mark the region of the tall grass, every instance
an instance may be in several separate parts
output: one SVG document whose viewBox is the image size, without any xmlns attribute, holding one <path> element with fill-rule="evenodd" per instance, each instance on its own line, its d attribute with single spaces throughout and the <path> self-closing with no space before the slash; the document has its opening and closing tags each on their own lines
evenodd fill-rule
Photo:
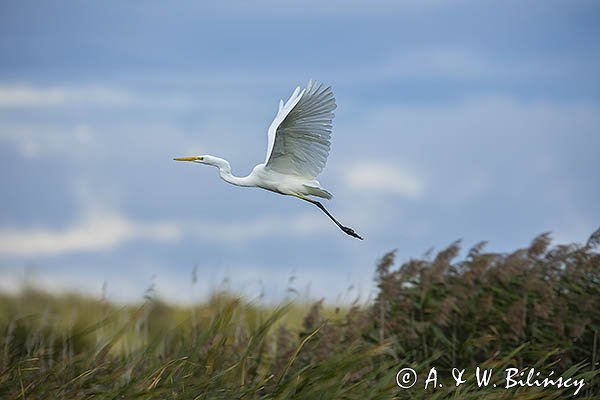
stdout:
<svg viewBox="0 0 600 400">
<path fill-rule="evenodd" d="M 549 235 L 538 236 L 529 247 L 505 254 L 485 253 L 483 244 L 473 247 L 461 261 L 458 242 L 435 255 L 411 260 L 396 267 L 394 252 L 384 255 L 376 267 L 377 296 L 374 303 L 337 312 L 325 311 L 323 302 L 314 303 L 300 319 L 290 321 L 290 315 L 298 315 L 298 305 L 287 304 L 274 308 L 251 303 L 226 293 L 214 296 L 208 303 L 188 308 L 174 307 L 150 296 L 139 306 L 118 306 L 105 301 L 70 295 L 55 297 L 29 288 L 18 295 L 0 295 L 0 398 L 120 398 L 167 399 L 296 398 L 301 399 L 478 398 L 572 398 L 573 389 L 532 387 L 506 389 L 489 387 L 479 388 L 472 380 L 456 388 L 451 378 L 451 368 L 524 368 L 531 367 L 585 380 L 586 385 L 578 397 L 594 398 L 600 391 L 598 376 L 600 317 L 600 232 L 596 232 L 585 245 L 551 245 Z M 396 373 L 403 367 L 413 367 L 422 378 L 417 386 L 402 391 L 396 384 Z M 424 390 L 422 380 L 432 366 L 438 370 L 443 387 Z"/>
</svg>

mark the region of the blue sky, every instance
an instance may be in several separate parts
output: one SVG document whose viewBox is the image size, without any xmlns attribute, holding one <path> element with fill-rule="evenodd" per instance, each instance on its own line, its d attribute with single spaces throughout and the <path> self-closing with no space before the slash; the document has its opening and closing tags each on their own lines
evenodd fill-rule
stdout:
<svg viewBox="0 0 600 400">
<path fill-rule="evenodd" d="M 466 249 L 481 240 L 489 241 L 488 250 L 504 251 L 527 245 L 535 235 L 550 230 L 557 242 L 583 242 L 600 222 L 598 172 L 600 165 L 600 5 L 596 2 L 379 1 L 286 2 L 63 2 L 3 1 L 0 13 L 0 291 L 14 291 L 27 279 L 50 291 L 79 290 L 99 297 L 105 282 L 109 298 L 130 301 L 140 299 L 150 284 L 167 300 L 184 303 L 204 298 L 226 278 L 231 288 L 252 297 L 260 293 L 275 301 L 284 297 L 291 278 L 298 292 L 340 303 L 371 295 L 374 262 L 388 250 L 397 249 L 401 261 L 461 239 Z M 213 168 L 172 162 L 172 157 L 206 153 L 229 159 L 236 175 L 244 175 L 265 158 L 266 131 L 280 101 L 311 77 L 333 86 L 337 105 L 331 156 L 319 181 L 336 196 L 327 206 L 339 219 L 366 237 L 363 243 L 345 236 L 313 206 L 265 191 L 232 187 L 221 181 Z M 191 287 L 191 272 L 196 266 L 198 281 Z"/>
</svg>

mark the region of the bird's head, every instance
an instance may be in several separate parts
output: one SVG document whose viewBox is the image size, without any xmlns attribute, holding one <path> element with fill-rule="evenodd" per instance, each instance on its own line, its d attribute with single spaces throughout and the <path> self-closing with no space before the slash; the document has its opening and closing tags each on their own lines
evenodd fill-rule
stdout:
<svg viewBox="0 0 600 400">
<path fill-rule="evenodd" d="M 203 155 L 199 156 L 195 156 L 174 158 L 175 161 L 185 161 L 214 166 L 221 169 L 230 170 L 229 163 L 225 160 L 221 158 L 209 155 Z"/>
</svg>

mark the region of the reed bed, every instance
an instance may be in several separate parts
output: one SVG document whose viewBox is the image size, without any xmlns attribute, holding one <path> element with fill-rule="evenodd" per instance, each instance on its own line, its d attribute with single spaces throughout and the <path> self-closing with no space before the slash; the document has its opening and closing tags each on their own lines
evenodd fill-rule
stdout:
<svg viewBox="0 0 600 400">
<path fill-rule="evenodd" d="M 553 370 L 565 377 L 586 380 L 577 398 L 599 398 L 600 322 L 600 231 L 595 232 L 585 244 L 552 245 L 548 233 L 535 238 L 528 247 L 509 253 L 486 253 L 484 242 L 461 254 L 459 241 L 436 254 L 429 254 L 397 264 L 394 251 L 383 256 L 374 268 L 378 292 L 370 304 L 352 305 L 342 310 L 329 308 L 320 300 L 305 308 L 293 303 L 270 307 L 227 293 L 218 293 L 206 303 L 185 308 L 169 305 L 149 294 L 140 304 L 125 306 L 77 295 L 54 296 L 29 288 L 16 295 L 0 295 L 0 398 L 31 399 L 230 399 L 237 398 L 260 399 L 434 399 L 449 398 L 472 399 L 534 399 L 573 398 L 573 388 L 539 387 L 480 387 L 472 380 L 456 388 L 451 377 L 452 368 L 535 368 L 545 374 Z M 400 389 L 396 383 L 396 373 L 403 367 L 412 367 L 422 378 L 412 389 Z M 423 379 L 435 366 L 443 386 L 424 389 Z"/>
</svg>

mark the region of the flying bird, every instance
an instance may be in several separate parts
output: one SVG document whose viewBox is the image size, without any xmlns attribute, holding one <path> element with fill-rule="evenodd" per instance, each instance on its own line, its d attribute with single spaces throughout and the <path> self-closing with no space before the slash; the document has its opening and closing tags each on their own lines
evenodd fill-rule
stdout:
<svg viewBox="0 0 600 400">
<path fill-rule="evenodd" d="M 209 165 L 217 167 L 221 178 L 231 184 L 244 187 L 258 187 L 284 195 L 293 196 L 313 204 L 321 209 L 343 232 L 358 239 L 363 239 L 354 230 L 341 224 L 321 203 L 308 196 L 314 196 L 327 199 L 333 198 L 331 193 L 322 187 L 316 178 L 325 167 L 331 144 L 333 111 L 336 107 L 335 99 L 331 88 L 310 80 L 305 90 L 297 87 L 287 101 L 280 100 L 278 111 L 268 130 L 268 144 L 265 162 L 255 166 L 250 174 L 245 177 L 232 176 L 230 163 L 224 159 L 209 155 L 174 158 L 178 161 L 185 161 Z"/>
</svg>

